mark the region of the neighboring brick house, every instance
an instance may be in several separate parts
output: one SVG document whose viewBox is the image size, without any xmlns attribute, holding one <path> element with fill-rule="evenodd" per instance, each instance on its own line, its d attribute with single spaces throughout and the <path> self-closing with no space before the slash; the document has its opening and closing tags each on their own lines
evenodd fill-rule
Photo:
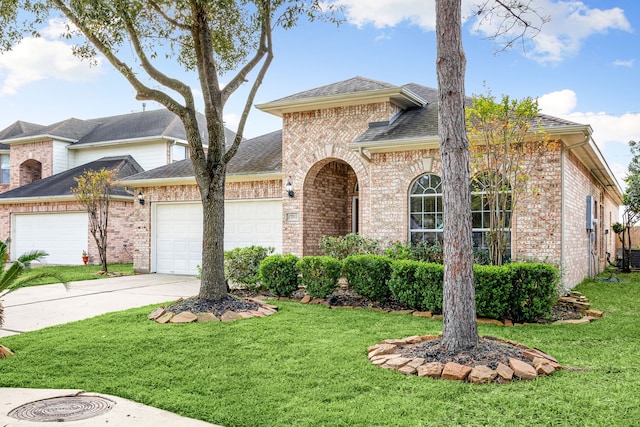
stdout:
<svg viewBox="0 0 640 427">
<path fill-rule="evenodd" d="M 304 255 L 319 253 L 318 242 L 323 235 L 342 235 L 352 232 L 387 241 L 440 241 L 442 232 L 441 171 L 437 125 L 437 91 L 417 84 L 397 86 L 359 77 L 295 94 L 256 107 L 282 118 L 283 130 L 244 142 L 228 169 L 225 244 L 227 248 L 250 244 L 272 245 L 280 252 Z M 540 190 L 536 198 L 517 207 L 511 239 L 512 257 L 541 259 L 561 266 L 564 286 L 571 287 L 606 265 L 606 252 L 614 252 L 615 236 L 609 231 L 618 216 L 618 207 L 621 203 L 621 190 L 606 162 L 592 139 L 590 126 L 541 115 L 545 130 L 561 144 L 544 159 L 530 159 L 538 164 L 532 176 L 533 185 Z M 133 218 L 135 235 L 134 267 L 141 272 L 193 273 L 200 262 L 202 213 L 197 189 L 189 161 L 184 161 L 125 178 L 122 182 L 140 192 L 146 201 L 144 205 L 136 204 Z M 478 203 L 473 211 L 475 244 L 481 245 L 487 228 L 483 220 L 482 193 L 473 193 Z M 285 184 L 292 184 L 290 196 Z"/>
<path fill-rule="evenodd" d="M 155 110 L 87 120 L 70 119 L 47 126 L 18 121 L 0 132 L 0 239 L 11 237 L 11 259 L 28 250 L 36 249 L 48 251 L 49 255 L 43 262 L 59 264 L 82 264 L 82 250 L 88 251 L 91 263 L 99 261 L 96 245 L 88 230 L 88 217 L 69 190 L 76 184 L 74 178 L 88 170 L 111 169 L 118 168 L 120 178 L 187 158 L 186 136 L 181 121 L 169 110 Z M 113 194 L 109 222 L 108 260 L 115 262 L 130 262 L 133 231 L 131 220 L 134 196 L 123 189 L 116 189 Z M 204 123 L 202 115 L 199 120 Z"/>
</svg>

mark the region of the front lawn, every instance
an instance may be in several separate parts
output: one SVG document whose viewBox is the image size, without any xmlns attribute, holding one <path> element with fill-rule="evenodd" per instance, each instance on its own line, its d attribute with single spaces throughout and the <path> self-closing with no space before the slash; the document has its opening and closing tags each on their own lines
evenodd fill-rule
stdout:
<svg viewBox="0 0 640 427">
<path fill-rule="evenodd" d="M 36 266 L 34 263 L 33 268 L 39 272 L 44 271 L 48 273 L 56 274 L 70 282 L 106 278 L 110 276 L 97 273 L 103 270 L 101 264 L 79 265 L 48 265 Z M 125 275 L 134 275 L 133 263 L 125 263 L 123 264 L 108 264 L 109 273 L 115 273 Z M 54 278 L 41 278 L 29 286 L 50 284 L 59 282 Z"/>
<path fill-rule="evenodd" d="M 0 387 L 74 388 L 116 395 L 174 412 L 225 426 L 517 426 L 522 425 L 587 426 L 628 426 L 640 421 L 640 361 L 640 275 L 619 275 L 623 283 L 587 282 L 576 289 L 591 299 L 594 308 L 605 311 L 606 317 L 587 325 L 533 325 L 518 327 L 479 326 L 480 334 L 512 339 L 555 356 L 564 365 L 589 368 L 585 371 L 561 371 L 535 381 L 483 386 L 407 376 L 371 365 L 366 357 L 366 348 L 384 339 L 441 332 L 442 321 L 365 310 L 331 309 L 321 306 L 278 301 L 280 312 L 273 316 L 223 323 L 160 325 L 145 319 L 153 306 L 100 316 L 92 319 L 5 338 L 1 342 L 17 354 L 0 361 Z"/>
</svg>

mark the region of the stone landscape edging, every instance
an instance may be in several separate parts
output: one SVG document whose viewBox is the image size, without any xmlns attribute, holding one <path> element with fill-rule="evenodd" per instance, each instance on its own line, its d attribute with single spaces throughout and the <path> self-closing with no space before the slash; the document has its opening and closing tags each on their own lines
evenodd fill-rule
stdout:
<svg viewBox="0 0 640 427">
<path fill-rule="evenodd" d="M 439 338 L 439 335 L 426 335 L 424 336 L 413 336 L 402 339 L 388 339 L 369 347 L 367 351 L 367 356 L 371 363 L 382 368 L 394 370 L 405 375 L 411 375 L 479 384 L 495 383 L 508 383 L 515 379 L 524 380 L 533 380 L 541 376 L 550 375 L 557 370 L 567 368 L 560 365 L 555 358 L 537 349 L 528 347 L 514 341 L 491 337 L 482 337 L 517 347 L 530 362 L 528 363 L 516 358 L 510 357 L 508 366 L 500 362 L 495 370 L 485 365 L 468 366 L 452 362 L 445 363 L 437 362 L 428 362 L 423 358 L 405 358 L 400 351 L 404 345 L 418 344 L 422 342 Z"/>
</svg>

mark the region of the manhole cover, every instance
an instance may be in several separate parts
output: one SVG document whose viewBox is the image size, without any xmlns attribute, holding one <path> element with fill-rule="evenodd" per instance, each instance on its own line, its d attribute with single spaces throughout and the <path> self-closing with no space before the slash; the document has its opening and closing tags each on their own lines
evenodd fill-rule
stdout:
<svg viewBox="0 0 640 427">
<path fill-rule="evenodd" d="M 115 406 L 115 402 L 105 398 L 97 396 L 70 396 L 68 397 L 57 397 L 28 403 L 20 406 L 10 411 L 7 415 L 16 419 L 37 422 L 63 422 L 81 420 L 91 418 L 105 413 L 109 411 Z"/>
</svg>

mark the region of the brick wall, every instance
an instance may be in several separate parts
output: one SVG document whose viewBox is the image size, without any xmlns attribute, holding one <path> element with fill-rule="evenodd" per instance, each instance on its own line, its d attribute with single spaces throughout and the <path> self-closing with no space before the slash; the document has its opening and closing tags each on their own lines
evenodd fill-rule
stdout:
<svg viewBox="0 0 640 427">
<path fill-rule="evenodd" d="M 350 192 L 354 187 L 357 178 L 360 209 L 359 222 L 360 232 L 367 236 L 371 234 L 369 187 L 370 163 L 348 148 L 349 143 L 368 128 L 369 123 L 389 120 L 397 113 L 398 107 L 388 102 L 380 102 L 364 105 L 331 108 L 309 111 L 283 114 L 283 175 L 285 179 L 291 179 L 296 194 L 294 198 L 285 197 L 283 201 L 284 218 L 283 229 L 283 252 L 301 255 L 310 251 L 315 254 L 320 230 L 307 229 L 315 221 L 329 222 L 329 211 L 315 212 L 315 208 L 321 202 L 306 199 L 313 198 L 315 189 L 314 184 L 316 177 L 325 165 L 335 161 L 348 165 L 344 179 L 351 180 L 348 186 Z M 341 202 L 336 203 L 346 204 L 349 213 L 350 196 L 340 193 Z M 306 215 L 311 215 L 310 220 L 306 219 Z M 350 227 L 345 226 L 345 230 L 349 231 Z M 338 197 L 336 192 L 332 197 Z"/>
<path fill-rule="evenodd" d="M 108 262 L 119 263 L 132 261 L 131 252 L 133 244 L 133 235 L 131 231 L 131 216 L 132 202 L 118 201 L 112 201 L 109 210 L 109 218 L 107 254 Z M 15 213 L 37 213 L 76 212 L 85 210 L 76 201 L 24 203 L 8 205 L 0 205 L 0 238 L 5 239 L 11 235 L 11 215 Z M 94 238 L 87 228 L 87 248 L 91 263 L 99 263 L 99 255 Z M 78 261 L 81 261 L 80 254 L 78 254 Z"/>
<path fill-rule="evenodd" d="M 45 178 L 52 175 L 53 167 L 53 143 L 50 139 L 46 141 L 34 142 L 16 145 L 12 145 L 10 149 L 10 189 L 16 188 L 29 182 L 34 177 L 33 173 L 34 167 L 38 170 L 36 161 L 40 163 L 40 178 Z"/>
</svg>

